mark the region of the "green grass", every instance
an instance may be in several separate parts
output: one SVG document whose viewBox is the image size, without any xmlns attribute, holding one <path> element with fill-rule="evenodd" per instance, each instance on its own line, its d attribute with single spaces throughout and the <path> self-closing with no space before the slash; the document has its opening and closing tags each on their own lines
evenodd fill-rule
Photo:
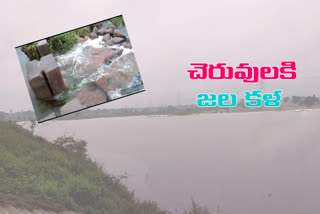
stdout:
<svg viewBox="0 0 320 214">
<path fill-rule="evenodd" d="M 0 122 L 0 193 L 12 196 L 32 195 L 32 198 L 36 198 L 51 204 L 58 204 L 66 209 L 91 214 L 154 214 L 162 214 L 167 213 L 158 207 L 156 203 L 146 201 L 142 202 L 135 199 L 134 194 L 127 189 L 127 187 L 120 183 L 119 179 L 104 173 L 102 169 L 99 165 L 88 158 L 86 151 L 86 142 L 81 140 L 77 141 L 72 138 L 61 138 L 53 144 L 42 138 L 33 136 L 32 134 L 11 122 Z"/>
</svg>

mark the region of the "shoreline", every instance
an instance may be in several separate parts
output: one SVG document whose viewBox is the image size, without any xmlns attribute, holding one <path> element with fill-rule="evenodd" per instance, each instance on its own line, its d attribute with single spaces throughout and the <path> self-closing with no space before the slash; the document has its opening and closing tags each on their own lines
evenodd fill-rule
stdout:
<svg viewBox="0 0 320 214">
<path fill-rule="evenodd" d="M 54 119 L 40 123 L 40 125 L 48 125 L 53 122 L 73 121 L 84 120 L 99 120 L 111 118 L 133 118 L 131 117 L 138 118 L 164 118 L 181 117 L 200 116 L 211 115 L 209 116 L 218 115 L 230 115 L 234 114 L 255 113 L 267 113 L 284 112 L 303 112 L 320 111 L 320 109 L 318 108 L 315 108 L 311 109 L 287 109 L 279 110 L 271 111 L 273 110 L 262 111 L 264 110 L 258 111 L 245 111 L 223 112 L 201 112 L 197 113 L 179 114 L 149 114 L 133 115 L 113 116 L 99 117 L 77 118 L 73 118 L 67 119 L 69 118 L 62 119 L 64 118 Z M 15 121 L 18 125 L 22 125 L 26 123 L 31 123 L 29 122 L 31 121 L 28 120 L 24 121 Z"/>
</svg>

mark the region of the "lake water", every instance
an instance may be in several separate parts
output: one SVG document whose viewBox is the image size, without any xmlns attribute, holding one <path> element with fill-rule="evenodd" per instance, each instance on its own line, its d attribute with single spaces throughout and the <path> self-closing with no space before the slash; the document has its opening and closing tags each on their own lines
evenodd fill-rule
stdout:
<svg viewBox="0 0 320 214">
<path fill-rule="evenodd" d="M 136 194 L 139 199 L 156 200 L 161 207 L 180 212 L 189 206 L 192 197 L 201 204 L 207 205 L 213 213 L 248 214 L 252 213 L 267 214 L 300 214 L 317 213 L 320 209 L 320 139 L 320 110 L 302 110 L 298 111 L 219 114 L 182 116 L 132 117 L 110 118 L 64 121 L 50 121 L 38 125 L 34 133 L 45 137 L 50 140 L 54 140 L 59 136 L 67 135 L 86 140 L 90 157 L 102 163 L 107 171 L 115 175 L 122 175 L 127 174 L 128 178 L 123 180 Z M 219 206 L 219 212 L 216 211 Z"/>
</svg>

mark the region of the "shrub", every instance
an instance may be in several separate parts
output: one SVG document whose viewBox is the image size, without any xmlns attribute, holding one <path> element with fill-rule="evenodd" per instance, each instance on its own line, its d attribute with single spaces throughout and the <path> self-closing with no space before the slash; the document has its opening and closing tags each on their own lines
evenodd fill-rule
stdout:
<svg viewBox="0 0 320 214">
<path fill-rule="evenodd" d="M 25 53 L 30 60 L 32 60 L 37 59 L 35 60 L 40 60 L 40 56 L 39 54 L 36 46 L 37 44 L 35 41 L 34 43 L 23 46 L 21 50 Z"/>
<path fill-rule="evenodd" d="M 90 34 L 90 32 L 88 28 L 87 27 L 83 27 L 83 28 L 78 29 L 73 32 L 79 37 L 83 37 L 91 35 Z"/>
<path fill-rule="evenodd" d="M 117 16 L 119 17 L 115 17 L 110 20 L 112 23 L 118 27 L 120 26 L 124 26 L 124 21 L 122 16 Z"/>
<path fill-rule="evenodd" d="M 55 36 L 54 36 L 49 39 L 49 43 L 50 49 L 52 53 L 64 53 L 71 49 L 73 46 L 73 45 L 77 43 L 77 38 L 75 32 L 71 31 L 72 32 L 68 32 Z"/>
</svg>

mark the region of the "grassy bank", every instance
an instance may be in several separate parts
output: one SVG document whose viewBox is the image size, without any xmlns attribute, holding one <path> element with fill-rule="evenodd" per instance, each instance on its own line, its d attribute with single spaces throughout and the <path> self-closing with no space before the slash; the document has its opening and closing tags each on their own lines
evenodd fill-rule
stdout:
<svg viewBox="0 0 320 214">
<path fill-rule="evenodd" d="M 34 208 L 41 208 L 58 211 L 61 210 L 71 210 L 84 213 L 105 214 L 162 214 L 167 212 L 160 209 L 156 203 L 136 200 L 133 193 L 128 191 L 127 187 L 121 184 L 118 179 L 110 175 L 105 174 L 100 166 L 88 158 L 86 154 L 86 142 L 82 141 L 77 141 L 71 138 L 61 138 L 53 144 L 40 137 L 36 137 L 27 131 L 10 122 L 0 122 L 0 203 L 10 204 L 14 206 L 22 207 L 31 206 Z"/>
</svg>

